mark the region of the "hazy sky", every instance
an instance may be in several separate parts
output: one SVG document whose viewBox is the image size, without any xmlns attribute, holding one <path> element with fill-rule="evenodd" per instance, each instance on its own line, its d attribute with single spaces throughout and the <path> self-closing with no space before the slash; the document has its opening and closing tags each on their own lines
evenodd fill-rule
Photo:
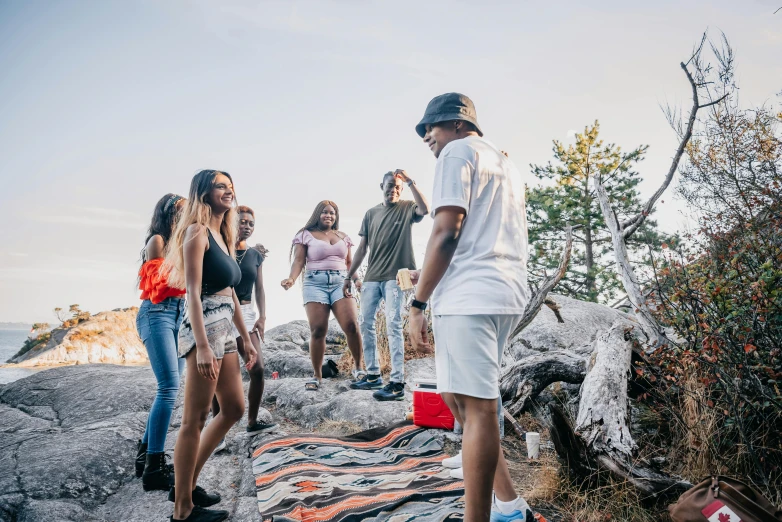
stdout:
<svg viewBox="0 0 782 522">
<path fill-rule="evenodd" d="M 258 225 L 253 239 L 272 250 L 265 266 L 269 326 L 304 316 L 299 285 L 285 293 L 278 284 L 288 274 L 289 241 L 320 199 L 333 199 L 340 205 L 342 229 L 356 239 L 363 212 L 381 201 L 380 180 L 385 171 L 404 167 L 426 193 L 432 190 L 434 159 L 413 130 L 430 98 L 443 92 L 460 91 L 474 99 L 486 137 L 508 152 L 523 172 L 551 157 L 551 139 L 565 140 L 599 118 L 603 137 L 627 149 L 649 143 L 648 159 L 641 165 L 646 196 L 656 188 L 667 168 L 677 142 L 660 109 L 661 103 L 689 103 L 690 89 L 679 65 L 708 26 L 716 38 L 724 30 L 734 47 L 743 104 L 777 103 L 782 83 L 782 11 L 774 15 L 782 0 L 671 2 L 466 2 L 365 2 L 29 1 L 0 0 L 0 169 L 4 190 L 0 191 L 0 321 L 53 321 L 52 308 L 77 303 L 91 312 L 139 304 L 135 283 L 139 253 L 154 203 L 166 192 L 186 194 L 193 174 L 203 168 L 225 169 L 233 175 L 239 201 L 256 209 Z M 681 225 L 680 205 L 668 194 L 657 218 L 668 231 Z M 413 229 L 420 264 L 431 223 L 428 219 Z"/>
</svg>

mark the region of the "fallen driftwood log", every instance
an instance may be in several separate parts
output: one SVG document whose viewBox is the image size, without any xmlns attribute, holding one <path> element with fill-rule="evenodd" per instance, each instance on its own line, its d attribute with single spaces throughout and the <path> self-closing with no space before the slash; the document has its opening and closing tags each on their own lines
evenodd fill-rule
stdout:
<svg viewBox="0 0 782 522">
<path fill-rule="evenodd" d="M 500 382 L 500 393 L 506 405 L 507 415 L 514 416 L 529 409 L 533 400 L 552 383 L 561 382 L 576 384 L 582 383 L 574 429 L 560 406 L 550 405 L 551 421 L 550 434 L 558 454 L 572 473 L 585 480 L 593 479 L 601 470 L 631 484 L 647 499 L 676 497 L 691 486 L 688 482 L 662 474 L 637 458 L 637 446 L 630 432 L 628 385 L 631 375 L 632 352 L 640 352 L 640 343 L 634 336 L 643 334 L 642 325 L 628 317 L 617 320 L 594 340 L 591 356 L 587 358 L 581 353 L 560 349 L 524 357 L 505 369 Z M 530 324 L 544 304 L 551 308 L 560 323 L 565 321 L 556 302 L 547 295 L 561 279 L 567 270 L 572 244 L 572 229 L 568 226 L 566 243 L 557 272 L 535 291 L 520 323 L 510 338 L 515 338 Z"/>
<path fill-rule="evenodd" d="M 607 332 L 598 338 L 582 385 L 578 412 L 574 428 L 561 408 L 555 405 L 548 406 L 551 416 L 550 435 L 559 456 L 577 476 L 586 479 L 601 471 L 609 472 L 614 477 L 632 484 L 646 499 L 668 498 L 679 495 L 692 485 L 676 477 L 670 477 L 651 469 L 650 464 L 637 458 L 637 446 L 630 432 L 629 409 L 627 390 L 631 367 L 631 356 L 636 340 L 633 336 L 634 326 L 627 323 L 617 323 Z"/>
<path fill-rule="evenodd" d="M 500 393 L 503 398 L 504 402 L 511 401 L 510 405 L 506 407 L 509 414 L 517 415 L 527 410 L 534 399 L 549 385 L 556 382 L 565 382 L 575 384 L 581 383 L 586 375 L 586 361 L 582 356 L 566 351 L 553 351 L 548 353 L 527 357 L 519 361 L 509 368 L 503 376 L 500 385 Z"/>
</svg>

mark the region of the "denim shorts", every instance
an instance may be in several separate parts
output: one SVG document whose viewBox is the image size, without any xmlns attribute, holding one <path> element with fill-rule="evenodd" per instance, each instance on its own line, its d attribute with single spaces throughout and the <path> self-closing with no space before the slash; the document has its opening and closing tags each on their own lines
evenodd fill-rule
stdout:
<svg viewBox="0 0 782 522">
<path fill-rule="evenodd" d="M 305 305 L 311 302 L 325 304 L 330 306 L 339 300 L 344 298 L 343 287 L 344 282 L 347 277 L 347 271 L 329 270 L 318 270 L 312 271 L 308 270 L 304 272 L 303 281 L 303 300 Z"/>
</svg>

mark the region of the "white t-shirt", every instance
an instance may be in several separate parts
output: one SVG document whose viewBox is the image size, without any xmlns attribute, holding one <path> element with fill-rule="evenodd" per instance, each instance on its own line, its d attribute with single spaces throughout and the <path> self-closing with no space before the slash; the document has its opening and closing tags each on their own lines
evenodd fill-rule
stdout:
<svg viewBox="0 0 782 522">
<path fill-rule="evenodd" d="M 445 146 L 437 161 L 433 192 L 433 217 L 439 208 L 453 206 L 465 209 L 466 214 L 457 248 L 450 265 L 432 296 L 432 310 L 435 315 L 479 315 L 522 314 L 529 299 L 527 276 L 528 243 L 524 187 L 521 175 L 511 161 L 493 144 L 482 138 L 475 136 L 454 141 Z"/>
</svg>

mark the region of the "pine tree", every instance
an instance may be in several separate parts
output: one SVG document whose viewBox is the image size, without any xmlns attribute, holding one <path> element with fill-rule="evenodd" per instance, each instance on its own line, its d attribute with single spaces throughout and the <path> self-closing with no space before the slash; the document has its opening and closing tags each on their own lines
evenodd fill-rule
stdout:
<svg viewBox="0 0 782 522">
<path fill-rule="evenodd" d="M 642 179 L 634 167 L 643 159 L 648 147 L 643 145 L 626 154 L 616 144 L 605 144 L 599 137 L 599 124 L 596 120 L 594 125 L 586 127 L 583 133 L 576 135 L 576 143 L 567 147 L 555 139 L 553 149 L 555 161 L 543 166 L 531 165 L 534 176 L 544 182 L 541 186 L 528 188 L 527 198 L 531 249 L 529 266 L 530 280 L 534 284 L 556 268 L 564 236 L 563 231 L 568 224 L 574 227 L 574 245 L 568 272 L 557 288 L 557 292 L 582 300 L 605 302 L 615 297 L 621 288 L 610 253 L 611 239 L 594 192 L 593 177 L 600 176 L 620 217 L 637 214 L 643 206 L 637 188 Z M 635 259 L 646 259 L 647 245 L 658 245 L 663 242 L 656 230 L 656 222 L 647 220 L 628 242 L 629 251 L 640 254 Z"/>
</svg>

